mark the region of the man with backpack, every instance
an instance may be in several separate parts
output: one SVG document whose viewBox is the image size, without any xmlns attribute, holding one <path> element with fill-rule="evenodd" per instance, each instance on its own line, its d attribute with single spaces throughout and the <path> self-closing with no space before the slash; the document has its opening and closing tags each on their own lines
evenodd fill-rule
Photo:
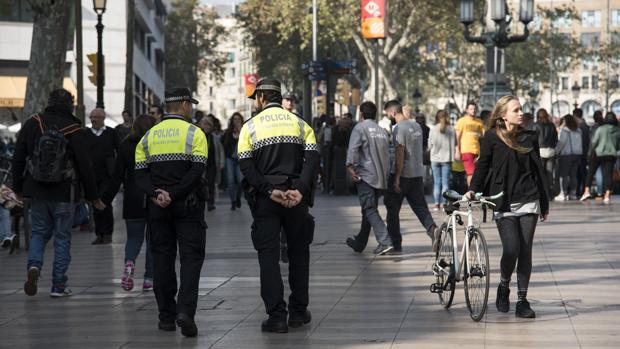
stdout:
<svg viewBox="0 0 620 349">
<path fill-rule="evenodd" d="M 76 202 L 80 197 L 79 189 L 83 188 L 86 200 L 92 201 L 95 207 L 100 210 L 106 207 L 98 197 L 94 171 L 89 158 L 85 132 L 79 119 L 72 115 L 73 107 L 73 96 L 65 89 L 57 89 L 50 93 L 48 105 L 43 114 L 34 115 L 24 123 L 17 139 L 12 168 L 13 180 L 13 189 L 20 201 L 22 196 L 30 200 L 32 227 L 27 269 L 27 280 L 24 286 L 25 293 L 33 297 L 37 292 L 37 283 L 43 263 L 43 256 L 46 244 L 53 236 L 54 240 L 54 259 L 50 297 L 64 297 L 72 295 L 67 285 L 66 273 L 71 259 L 70 252 L 72 220 Z"/>
</svg>

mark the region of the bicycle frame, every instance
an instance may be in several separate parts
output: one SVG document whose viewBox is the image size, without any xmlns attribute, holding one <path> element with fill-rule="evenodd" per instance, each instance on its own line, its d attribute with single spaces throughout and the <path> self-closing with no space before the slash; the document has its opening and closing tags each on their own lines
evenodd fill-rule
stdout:
<svg viewBox="0 0 620 349">
<path fill-rule="evenodd" d="M 467 216 L 467 224 L 465 228 L 465 238 L 460 254 L 455 257 L 455 281 L 459 282 L 463 280 L 464 270 L 469 270 L 469 261 L 464 257 L 469 254 L 469 244 L 465 242 L 469 241 L 470 231 L 474 228 L 473 219 L 472 204 L 468 202 L 468 207 L 467 211 L 454 211 L 448 218 L 447 229 L 452 228 L 452 237 L 453 249 L 457 254 L 459 253 L 457 235 L 457 228 L 456 216 Z M 464 265 L 466 269 L 462 269 Z"/>
</svg>

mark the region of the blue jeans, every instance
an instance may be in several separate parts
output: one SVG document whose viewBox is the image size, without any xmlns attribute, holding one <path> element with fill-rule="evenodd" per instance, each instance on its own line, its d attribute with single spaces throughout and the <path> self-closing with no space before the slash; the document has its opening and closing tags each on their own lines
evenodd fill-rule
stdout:
<svg viewBox="0 0 620 349">
<path fill-rule="evenodd" d="M 451 162 L 432 162 L 432 169 L 434 185 L 433 195 L 436 205 L 442 204 L 442 193 L 448 190 L 449 186 L 449 177 L 451 169 Z"/>
<path fill-rule="evenodd" d="M 71 234 L 73 214 L 75 210 L 75 204 L 67 202 L 58 202 L 54 201 L 33 199 L 31 202 L 32 235 L 30 241 L 30 247 L 28 259 L 28 268 L 33 266 L 41 269 L 43 265 L 43 259 L 45 247 L 49 240 L 54 236 L 54 257 L 52 277 L 52 281 L 54 285 L 65 284 L 67 280 L 66 272 L 69 266 L 71 259 L 70 251 L 71 243 Z"/>
<path fill-rule="evenodd" d="M 134 264 L 140 252 L 143 242 L 145 239 L 145 230 L 147 227 L 146 219 L 125 219 L 127 234 L 127 239 L 125 249 L 125 262 L 131 260 Z M 150 241 L 147 234 L 146 242 L 146 246 L 145 269 L 144 278 L 153 279 L 153 259 L 151 253 Z"/>
<path fill-rule="evenodd" d="M 11 228 L 11 220 L 10 211 L 0 206 L 0 241 L 11 236 L 12 235 Z"/>
<path fill-rule="evenodd" d="M 229 198 L 233 204 L 239 200 L 240 200 L 241 196 L 242 189 L 240 184 L 242 179 L 242 174 L 239 167 L 237 159 L 231 158 L 226 158 L 226 177 L 227 181 Z"/>
<path fill-rule="evenodd" d="M 356 242 L 362 250 L 366 247 L 371 229 L 374 231 L 375 237 L 378 243 L 386 245 L 392 245 L 392 240 L 388 234 L 386 224 L 379 214 L 378 207 L 379 198 L 382 194 L 382 191 L 371 186 L 363 181 L 356 183 L 358 197 L 362 212 L 362 221 L 359 234 L 355 238 Z"/>
</svg>

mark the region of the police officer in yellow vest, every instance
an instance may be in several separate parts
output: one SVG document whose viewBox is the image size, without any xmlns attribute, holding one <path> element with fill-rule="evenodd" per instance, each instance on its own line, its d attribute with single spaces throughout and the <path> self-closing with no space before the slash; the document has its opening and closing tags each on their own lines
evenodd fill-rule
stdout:
<svg viewBox="0 0 620 349">
<path fill-rule="evenodd" d="M 261 293 L 269 318 L 262 323 L 262 331 L 282 333 L 288 332 L 288 326 L 299 327 L 311 321 L 311 314 L 307 309 L 309 301 L 308 291 L 309 275 L 309 245 L 312 241 L 314 229 L 314 219 L 308 212 L 308 206 L 319 160 L 314 132 L 306 122 L 292 113 L 282 108 L 281 83 L 274 79 L 263 79 L 257 83 L 256 90 L 250 98 L 254 99 L 259 113 L 245 123 L 240 132 L 238 147 L 239 164 L 246 181 L 246 195 L 254 218 L 251 235 L 254 247 L 257 251 L 260 269 Z M 289 264 L 289 283 L 291 290 L 287 313 L 287 307 L 283 297 L 284 292 L 279 263 L 280 233 L 282 227 L 287 236 Z"/>
<path fill-rule="evenodd" d="M 148 220 L 154 266 L 154 289 L 159 311 L 159 329 L 165 331 L 176 331 L 175 320 L 185 337 L 197 336 L 197 328 L 194 321 L 197 304 L 199 282 L 201 270 L 205 256 L 206 226 L 204 219 L 205 198 L 198 188 L 202 188 L 201 177 L 206 168 L 208 149 L 206 137 L 200 129 L 189 122 L 193 105 L 198 103 L 191 95 L 189 88 L 175 88 L 165 92 L 166 113 L 161 122 L 148 131 L 137 146 L 135 155 L 136 183 L 147 193 Z M 177 302 L 174 298 L 177 293 L 177 282 L 175 269 L 178 242 L 181 266 Z"/>
</svg>

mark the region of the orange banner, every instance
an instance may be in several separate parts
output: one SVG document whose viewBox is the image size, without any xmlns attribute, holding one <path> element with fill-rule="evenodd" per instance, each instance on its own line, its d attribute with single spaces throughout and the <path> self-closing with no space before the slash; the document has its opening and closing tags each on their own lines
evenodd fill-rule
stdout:
<svg viewBox="0 0 620 349">
<path fill-rule="evenodd" d="M 361 3 L 362 33 L 364 38 L 369 39 L 376 39 L 385 38 L 386 28 L 386 0 L 362 0 Z"/>
<path fill-rule="evenodd" d="M 257 83 L 259 78 L 258 74 L 244 74 L 245 89 L 246 95 L 247 97 L 251 96 L 254 92 Z"/>
</svg>

